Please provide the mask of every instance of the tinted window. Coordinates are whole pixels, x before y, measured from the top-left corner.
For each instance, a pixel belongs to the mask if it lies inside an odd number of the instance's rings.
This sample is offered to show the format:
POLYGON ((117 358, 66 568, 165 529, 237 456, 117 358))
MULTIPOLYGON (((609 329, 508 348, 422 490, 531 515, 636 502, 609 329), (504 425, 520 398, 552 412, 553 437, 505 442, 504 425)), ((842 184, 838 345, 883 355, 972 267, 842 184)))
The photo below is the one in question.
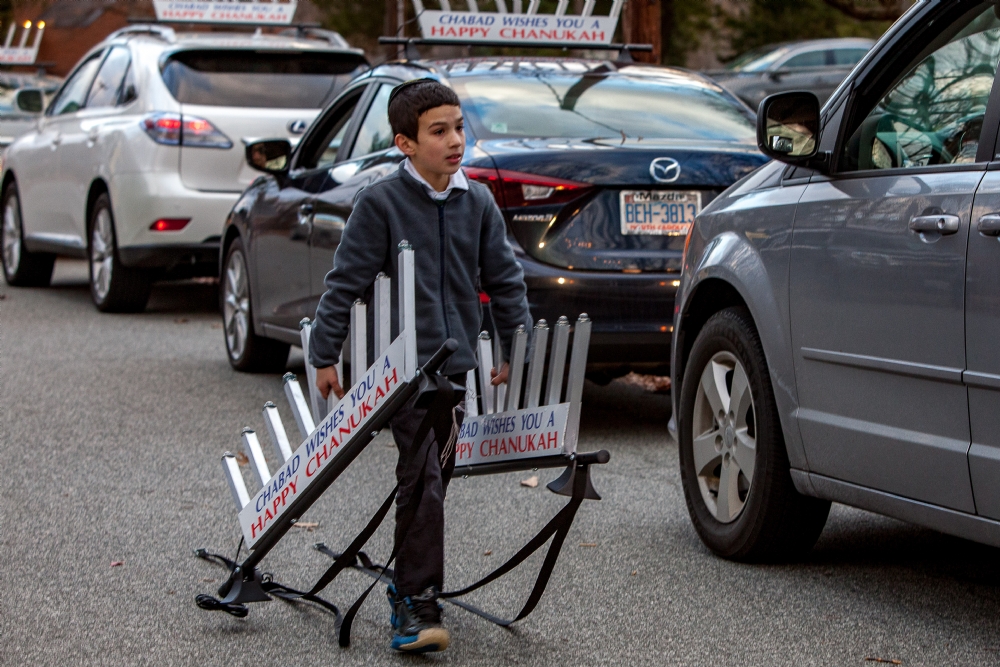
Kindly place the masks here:
POLYGON ((315 165, 319 167, 331 167, 336 161, 337 155, 341 146, 353 112, 360 98, 360 94, 347 102, 338 110, 335 118, 331 118, 332 124, 320 143, 322 148, 315 165))
POLYGON ((126 48, 114 48, 109 54, 102 65, 92 85, 86 106, 91 107, 105 107, 114 106, 117 102, 122 81, 130 62, 130 54, 126 48))
POLYGON ((199 50, 180 52, 172 55, 162 70, 162 77, 172 95, 181 103, 222 106, 280 108, 321 108, 352 78, 355 72, 366 66, 362 56, 346 53, 268 53, 246 50, 199 50))
POLYGON ((727 64, 725 68, 736 71, 761 71, 767 68, 778 59, 788 52, 788 48, 777 45, 770 45, 749 51, 739 56, 734 60, 727 64))
POLYGON ((836 49, 832 51, 834 64, 840 66, 854 66, 867 54, 868 50, 863 48, 852 48, 850 49, 836 49))
POLYGON ((952 26, 941 38, 942 43, 929 55, 910 65, 898 82, 882 97, 845 144, 845 161, 847 170, 919 167, 930 165, 975 162, 984 115, 1000 57, 1000 24, 991 2, 987 9, 963 26, 952 26))
POLYGON ((386 149, 394 145, 394 135, 389 124, 387 111, 389 96, 393 87, 387 84, 382 84, 377 92, 359 129, 356 141, 350 155, 351 159, 386 149))
POLYGON ((785 63, 780 66, 782 68, 796 68, 819 67, 827 65, 827 51, 823 50, 819 50, 798 54, 788 59, 785 63))
POLYGON ((74 112, 83 107, 92 80, 101 61, 99 53, 86 61, 66 83, 51 107, 51 115, 59 115, 74 112))
POLYGON ((622 140, 677 139, 755 142, 755 126, 753 114, 716 86, 697 79, 666 73, 650 76, 597 73, 583 75, 549 71, 526 74, 506 76, 469 76, 452 79, 476 136, 480 138, 522 137, 527 138, 618 138, 622 140))

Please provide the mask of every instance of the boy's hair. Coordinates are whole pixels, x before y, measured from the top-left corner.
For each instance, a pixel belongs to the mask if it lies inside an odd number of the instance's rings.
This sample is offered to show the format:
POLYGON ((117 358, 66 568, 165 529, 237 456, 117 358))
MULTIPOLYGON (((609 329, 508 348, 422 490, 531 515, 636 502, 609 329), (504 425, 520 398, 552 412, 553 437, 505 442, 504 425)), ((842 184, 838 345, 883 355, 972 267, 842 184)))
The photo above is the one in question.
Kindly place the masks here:
POLYGON ((391 92, 388 108, 388 117, 393 134, 401 134, 413 140, 417 139, 419 124, 418 120, 421 115, 431 109, 441 106, 460 106, 459 98, 453 90, 433 79, 423 78, 405 82, 395 87, 391 92))

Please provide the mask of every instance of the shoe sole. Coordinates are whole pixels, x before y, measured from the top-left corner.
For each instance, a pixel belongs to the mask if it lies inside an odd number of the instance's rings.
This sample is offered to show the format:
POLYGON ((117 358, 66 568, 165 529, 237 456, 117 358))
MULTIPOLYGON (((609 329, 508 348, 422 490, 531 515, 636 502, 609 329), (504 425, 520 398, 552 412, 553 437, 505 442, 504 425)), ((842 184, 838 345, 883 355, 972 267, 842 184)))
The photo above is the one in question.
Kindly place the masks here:
POLYGON ((397 651, 408 653, 423 653, 444 651, 448 648, 450 641, 450 636, 447 630, 443 628, 431 628, 420 631, 416 640, 397 646, 394 641, 392 648, 397 651))

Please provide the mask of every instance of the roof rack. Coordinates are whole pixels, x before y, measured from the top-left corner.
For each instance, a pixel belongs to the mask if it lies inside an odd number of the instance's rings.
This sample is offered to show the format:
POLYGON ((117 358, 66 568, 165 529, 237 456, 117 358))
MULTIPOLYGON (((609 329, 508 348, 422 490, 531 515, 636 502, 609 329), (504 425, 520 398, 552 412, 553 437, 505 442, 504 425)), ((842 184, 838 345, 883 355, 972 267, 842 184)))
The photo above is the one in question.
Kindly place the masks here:
POLYGON ((405 60, 420 60, 421 56, 415 47, 419 45, 450 46, 470 46, 541 49, 619 51, 617 62, 633 62, 631 52, 653 52, 653 44, 614 43, 600 44, 580 44, 545 42, 536 42, 514 43, 503 41, 461 41, 449 39, 394 37, 383 36, 378 39, 379 44, 396 44, 405 46, 405 60))
MULTIPOLYGON (((106 39, 112 39, 126 35, 132 35, 147 34, 159 37, 170 43, 176 42, 176 34, 174 30, 168 26, 158 25, 153 22, 141 22, 136 21, 133 24, 115 31, 109 35, 106 39)), ((133 22, 131 18, 128 21, 133 22)))

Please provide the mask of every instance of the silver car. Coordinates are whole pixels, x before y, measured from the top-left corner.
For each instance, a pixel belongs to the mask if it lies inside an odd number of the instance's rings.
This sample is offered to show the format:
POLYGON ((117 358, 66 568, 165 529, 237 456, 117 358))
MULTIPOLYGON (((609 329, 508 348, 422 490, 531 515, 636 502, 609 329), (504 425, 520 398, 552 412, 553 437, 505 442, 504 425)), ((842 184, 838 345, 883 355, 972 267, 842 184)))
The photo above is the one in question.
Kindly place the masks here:
POLYGON ((1000 21, 994 0, 928 0, 917 4, 885 35, 822 109, 811 92, 782 93, 763 100, 758 119, 758 145, 774 160, 718 196, 697 219, 688 238, 676 305, 672 371, 681 474, 690 516, 702 540, 721 557, 746 560, 789 558, 810 549, 822 530, 832 500, 1000 547, 1000 260, 1000 155, 997 140, 1000 123, 1000 21))

